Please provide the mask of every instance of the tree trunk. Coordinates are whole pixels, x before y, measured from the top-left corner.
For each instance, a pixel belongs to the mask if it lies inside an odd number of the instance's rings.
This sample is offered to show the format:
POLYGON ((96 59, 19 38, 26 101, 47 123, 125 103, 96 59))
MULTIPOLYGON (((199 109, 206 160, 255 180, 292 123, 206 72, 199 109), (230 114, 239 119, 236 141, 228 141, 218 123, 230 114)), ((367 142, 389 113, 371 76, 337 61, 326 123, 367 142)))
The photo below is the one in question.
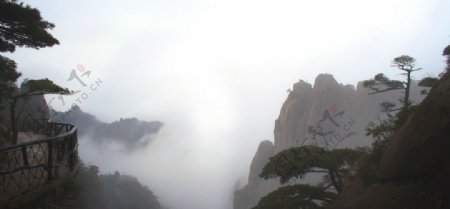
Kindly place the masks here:
POLYGON ((342 191, 342 179, 341 181, 340 177, 335 170, 331 169, 330 168, 329 173, 331 182, 333 186, 336 190, 338 194, 339 195, 342 191))
POLYGON ((17 102, 17 98, 13 98, 11 103, 10 104, 10 114, 11 128, 12 136, 11 140, 12 144, 17 144, 18 136, 18 132, 16 122, 16 115, 15 111, 17 102))
POLYGON ((404 108, 408 107, 410 105, 409 96, 410 92, 411 78, 411 74, 412 70, 408 71, 407 72, 407 80, 406 85, 404 98, 403 105, 404 108))

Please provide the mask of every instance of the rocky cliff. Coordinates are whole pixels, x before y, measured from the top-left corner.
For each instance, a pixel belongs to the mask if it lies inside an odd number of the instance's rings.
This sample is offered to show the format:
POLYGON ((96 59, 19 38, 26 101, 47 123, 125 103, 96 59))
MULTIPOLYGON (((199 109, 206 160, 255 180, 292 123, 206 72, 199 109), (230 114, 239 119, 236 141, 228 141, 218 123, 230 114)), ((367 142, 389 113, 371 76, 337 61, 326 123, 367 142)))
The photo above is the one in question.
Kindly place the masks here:
POLYGON ((262 171, 263 168, 268 161, 273 154, 274 156, 275 148, 272 142, 266 140, 261 142, 255 155, 253 159, 250 167, 250 171, 248 179, 248 184, 240 190, 235 191, 235 196, 233 205, 235 209, 238 208, 250 208, 254 206, 255 202, 259 202, 259 197, 265 196, 280 184, 277 180, 265 180, 259 177, 259 175, 262 171))
MULTIPOLYGON (((369 122, 378 120, 384 116, 380 112, 379 103, 386 101, 393 102, 398 104, 403 92, 400 90, 386 92, 378 94, 369 94, 370 90, 363 87, 361 82, 356 86, 339 84, 332 75, 326 74, 321 74, 315 79, 314 86, 301 80, 293 85, 293 89, 289 94, 281 109, 279 117, 275 122, 274 135, 274 151, 264 151, 259 148, 254 158, 250 169, 249 184, 235 193, 234 209, 249 209, 256 204, 261 197, 279 186, 278 184, 268 183, 261 179, 254 173, 260 173, 259 167, 254 167, 253 164, 264 165, 268 162, 268 156, 289 148, 309 144, 314 144, 331 149, 337 147, 349 147, 366 146, 372 144, 372 139, 365 135, 365 129, 369 122), (264 163, 262 159, 267 159, 264 163)), ((415 104, 423 100, 424 96, 419 93, 423 89, 413 82, 411 98, 415 104)))
MULTIPOLYGON (((22 132, 25 131, 29 131, 30 128, 35 120, 40 120, 38 121, 46 120, 50 119, 48 107, 45 98, 41 95, 37 96, 31 96, 18 99, 16 106, 16 122, 18 130, 22 132)), ((11 127, 10 116, 10 105, 8 101, 6 101, 0 105, 3 109, 0 109, 0 147, 12 143, 6 139, 8 139, 11 137, 9 131, 11 127)))
MULTIPOLYGON (((403 92, 399 90, 377 94, 369 94, 370 90, 362 87, 361 81, 356 87, 349 85, 345 85, 339 84, 330 74, 321 74, 316 79, 313 87, 304 81, 300 81, 293 86, 293 90, 288 96, 281 109, 279 117, 275 122, 274 136, 275 138, 275 148, 276 152, 292 147, 308 144, 315 144, 329 148, 340 147, 350 147, 370 145, 371 141, 369 137, 365 136, 365 128, 370 121, 376 121, 381 117, 379 104, 384 101, 393 102, 399 104, 399 99, 403 92)), ((414 102, 420 102, 424 96, 420 94, 421 88, 414 84, 411 97, 414 102)))
POLYGON ((398 208, 411 209, 427 208, 440 209, 450 208, 450 193, 448 189, 450 185, 450 77, 447 73, 441 80, 439 84, 433 88, 427 97, 399 130, 392 136, 391 141, 381 162, 378 172, 379 182, 368 187, 364 187, 356 182, 347 187, 331 208, 336 209, 357 209, 361 208, 370 209, 394 209, 398 208))

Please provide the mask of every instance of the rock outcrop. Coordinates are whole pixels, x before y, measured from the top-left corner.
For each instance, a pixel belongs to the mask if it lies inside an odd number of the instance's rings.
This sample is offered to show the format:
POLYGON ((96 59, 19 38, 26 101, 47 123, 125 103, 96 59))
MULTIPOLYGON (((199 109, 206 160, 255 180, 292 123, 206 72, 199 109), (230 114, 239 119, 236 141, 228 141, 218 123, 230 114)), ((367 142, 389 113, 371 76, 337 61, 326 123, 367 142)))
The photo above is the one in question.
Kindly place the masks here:
MULTIPOLYGON (((363 87, 361 81, 358 85, 356 89, 351 85, 345 85, 339 84, 330 74, 321 74, 316 79, 313 87, 304 81, 300 81, 294 85, 293 91, 289 95, 282 107, 279 117, 275 122, 275 127, 274 132, 276 152, 292 147, 308 144, 315 144, 329 148, 340 147, 350 147, 370 145, 371 139, 365 135, 364 129, 370 121, 376 121, 381 117, 379 105, 382 102, 387 101, 399 104, 399 99, 402 95, 402 91, 394 91, 369 95, 370 90, 363 87)), ((411 97, 414 102, 420 102, 424 96, 420 94, 421 88, 414 82, 411 97)))
POLYGON ((355 183, 346 188, 334 204, 332 209, 376 209, 380 208, 387 209, 402 208, 407 209, 432 208, 439 209, 450 208, 450 193, 448 189, 450 185, 450 77, 448 74, 443 77, 438 85, 434 87, 419 107, 409 118, 399 131, 394 134, 380 165, 378 176, 381 181, 369 187, 365 187, 355 183))
POLYGON ((262 171, 263 168, 268 161, 270 157, 274 155, 274 146, 271 142, 266 140, 261 142, 251 164, 250 169, 248 180, 248 184, 240 190, 235 191, 235 196, 233 204, 235 209, 242 209, 254 207, 255 202, 259 201, 259 197, 266 195, 279 185, 278 180, 265 180, 259 177, 259 175, 262 171))
MULTIPOLYGON (((17 99, 16 109, 16 124, 19 131, 30 131, 31 127, 33 127, 33 123, 37 121, 42 122, 50 118, 49 113, 48 106, 45 99, 43 95, 38 95, 34 96, 25 97, 17 99)), ((0 147, 5 146, 11 143, 8 139, 11 137, 10 134, 11 125, 10 118, 10 104, 6 101, 0 105, 3 109, 0 109, 0 147)))
MULTIPOLYGON (((19 130, 27 129, 27 124, 34 120, 46 120, 50 118, 49 113, 48 106, 45 99, 43 95, 35 95, 37 96, 32 96, 20 98, 17 101, 16 108, 15 106, 17 125, 19 130)), ((9 128, 10 126, 10 106, 8 102, 4 102, 6 103, 2 104, 3 108, 0 112, 0 119, 1 117, 0 123, 9 128)))
MULTIPOLYGON (((314 144, 331 149, 337 147, 351 147, 366 146, 372 144, 372 139, 365 135, 365 129, 369 122, 378 120, 384 116, 380 112, 379 103, 387 101, 400 105, 399 100, 404 92, 399 90, 386 92, 378 94, 370 94, 370 89, 364 88, 361 81, 356 87, 349 85, 345 85, 339 84, 330 74, 320 74, 316 79, 313 86, 306 82, 301 80, 294 85, 282 107, 278 118, 275 122, 274 135, 274 153, 293 147, 310 144, 314 144)), ((235 200, 234 209, 249 209, 258 203, 260 198, 269 191, 275 190, 280 184, 267 183, 251 172, 249 176, 249 184, 235 193, 235 200), (262 186, 264 191, 260 190, 262 186), (269 189, 270 185, 274 186, 269 189)), ((419 102, 425 97, 419 93, 423 89, 417 86, 417 82, 413 82, 411 92, 411 100, 415 103, 419 102)), ((258 158, 259 152, 255 156, 254 160, 259 159, 258 164, 265 165, 268 161, 263 162, 258 158)))

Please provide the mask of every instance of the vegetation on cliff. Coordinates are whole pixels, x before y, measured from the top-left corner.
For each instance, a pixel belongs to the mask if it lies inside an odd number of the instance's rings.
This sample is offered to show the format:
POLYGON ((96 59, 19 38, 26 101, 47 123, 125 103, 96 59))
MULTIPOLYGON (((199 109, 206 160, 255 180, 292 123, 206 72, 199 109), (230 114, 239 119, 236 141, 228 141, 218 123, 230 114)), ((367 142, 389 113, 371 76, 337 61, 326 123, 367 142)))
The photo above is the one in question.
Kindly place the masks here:
MULTIPOLYGON (((50 47, 60 42, 47 31, 56 27, 52 23, 45 21, 41 16, 39 10, 23 3, 13 0, 0 0, 0 52, 14 52, 17 47, 27 47, 37 49, 46 47, 50 47)), ((16 122, 17 118, 16 106, 18 99, 35 95, 54 94, 68 94, 72 92, 67 89, 60 87, 48 79, 28 80, 23 83, 24 88, 18 88, 16 82, 21 75, 17 70, 17 64, 12 60, 0 54, 0 111, 4 102, 9 108, 9 124, 6 126, 9 127, 10 143, 17 144, 18 131, 16 122)))
POLYGON ((357 182, 350 184, 330 208, 337 209, 356 209, 361 208, 374 209, 381 208, 388 209, 403 208, 407 209, 422 208, 444 209, 450 207, 450 202, 448 198, 450 194, 448 190, 450 171, 449 167, 450 127, 450 77, 448 73, 450 65, 450 57, 447 51, 448 47, 444 51, 448 65, 436 86, 432 88, 428 96, 410 115, 404 124, 391 136, 382 156, 375 174, 376 179, 369 185, 362 185, 357 182))
POLYGON ((52 191, 37 199, 17 209, 26 209, 30 208, 39 209, 55 209, 59 208, 70 209, 77 209, 81 208, 86 209, 158 209, 162 208, 156 196, 148 187, 143 185, 134 177, 128 175, 124 175, 119 173, 100 175, 97 167, 92 165, 82 165, 75 178, 67 182, 54 191, 52 191))
POLYGON ((110 123, 103 122, 99 120, 93 115, 82 111, 80 107, 74 106, 66 112, 61 112, 50 109, 50 116, 52 121, 75 124, 78 128, 79 134, 82 140, 87 139, 91 139, 97 145, 107 144, 114 142, 124 146, 125 151, 133 151, 139 149, 145 148, 148 143, 154 138, 153 136, 157 134, 164 124, 158 121, 142 121, 135 118, 121 118, 117 121, 110 123))
POLYGON ((284 184, 292 180, 294 185, 284 186, 262 198, 254 209, 285 208, 296 208, 300 207, 307 208, 323 208, 334 200, 341 191, 345 182, 344 177, 354 172, 354 165, 363 153, 363 150, 339 149, 327 150, 321 147, 310 145, 298 147, 285 150, 273 156, 263 169, 260 176, 266 179, 271 178, 280 178, 280 182, 284 184), (308 174, 322 174, 324 181, 317 185, 299 184, 294 181, 305 177, 308 174))
MULTIPOLYGON (((380 186, 380 182, 386 181, 386 172, 382 170, 398 170, 399 173, 407 175, 400 178, 396 177, 392 180, 395 185, 412 179, 405 172, 398 168, 386 166, 386 164, 393 164, 387 158, 396 158, 392 147, 398 145, 399 132, 405 132, 404 126, 411 124, 411 117, 417 116, 424 106, 430 109, 429 99, 422 105, 412 105, 409 99, 411 77, 411 73, 421 69, 416 67, 414 58, 404 55, 394 59, 394 65, 405 72, 407 78, 405 82, 392 80, 381 74, 376 75, 375 78, 364 82, 364 86, 371 88, 375 94, 393 90, 403 89, 406 93, 400 100, 402 104, 402 108, 396 108, 392 102, 386 101, 380 105, 385 117, 377 122, 370 123, 366 130, 368 135, 374 137, 374 142, 370 148, 351 150, 353 149, 339 149, 327 150, 314 146, 303 146, 282 151, 271 158, 264 168, 260 176, 266 178, 280 178, 280 183, 290 183, 290 185, 282 187, 262 198, 253 209, 286 208, 326 208, 333 207, 333 201, 337 198, 341 206, 346 205, 343 200, 350 204, 358 200, 350 200, 352 193, 355 198, 360 197, 363 202, 365 197, 358 196, 357 191, 362 191, 367 187, 379 192, 385 190, 387 196, 399 194, 399 198, 391 198, 390 202, 377 204, 385 207, 394 208, 401 205, 411 208, 411 204, 402 201, 414 199, 420 205, 433 205, 439 208, 448 204, 441 198, 443 194, 439 187, 422 183, 402 184, 402 186, 380 186), (326 174, 323 182, 317 185, 302 184, 299 180, 309 173, 322 173, 326 174), (425 188, 433 193, 435 201, 425 201, 427 194, 419 191, 425 188), (346 198, 339 198, 343 192, 346 198), (360 186, 355 189, 355 184, 360 186)), ((421 86, 432 87, 439 85, 448 77, 447 73, 441 73, 441 81, 437 78, 427 77, 420 82, 421 86)), ((450 54, 447 47, 444 53, 450 61, 450 54)), ((425 155, 429 155, 419 150, 415 151, 425 155)), ((419 159, 418 163, 428 163, 419 159)), ((422 123, 427 122, 418 120, 414 122, 422 123)), ((425 152, 434 152, 430 148, 425 152)), ((356 208, 361 208, 362 204, 358 204, 356 208)), ((434 176, 429 171, 427 175, 434 176)), ((437 121, 428 121, 429 124, 437 121)), ((378 207, 367 206, 373 209, 378 207)), ((447 125, 439 124, 439 127, 447 125)), ((402 159, 408 159, 404 155, 402 159)), ((416 133, 420 135, 425 133, 416 133)))

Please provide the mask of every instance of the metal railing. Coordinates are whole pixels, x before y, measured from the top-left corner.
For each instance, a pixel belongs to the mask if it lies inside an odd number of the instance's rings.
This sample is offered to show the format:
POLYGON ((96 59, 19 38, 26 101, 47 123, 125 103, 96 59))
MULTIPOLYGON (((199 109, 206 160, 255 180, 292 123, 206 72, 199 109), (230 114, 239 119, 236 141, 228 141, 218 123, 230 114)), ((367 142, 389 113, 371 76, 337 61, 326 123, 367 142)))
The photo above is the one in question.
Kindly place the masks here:
POLYGON ((0 205, 7 205, 11 203, 21 201, 25 198, 29 199, 41 192, 59 184, 62 179, 73 176, 79 164, 77 130, 76 126, 69 124, 51 122, 34 120, 28 127, 30 131, 45 135, 46 138, 9 146, 0 149, 0 205))

